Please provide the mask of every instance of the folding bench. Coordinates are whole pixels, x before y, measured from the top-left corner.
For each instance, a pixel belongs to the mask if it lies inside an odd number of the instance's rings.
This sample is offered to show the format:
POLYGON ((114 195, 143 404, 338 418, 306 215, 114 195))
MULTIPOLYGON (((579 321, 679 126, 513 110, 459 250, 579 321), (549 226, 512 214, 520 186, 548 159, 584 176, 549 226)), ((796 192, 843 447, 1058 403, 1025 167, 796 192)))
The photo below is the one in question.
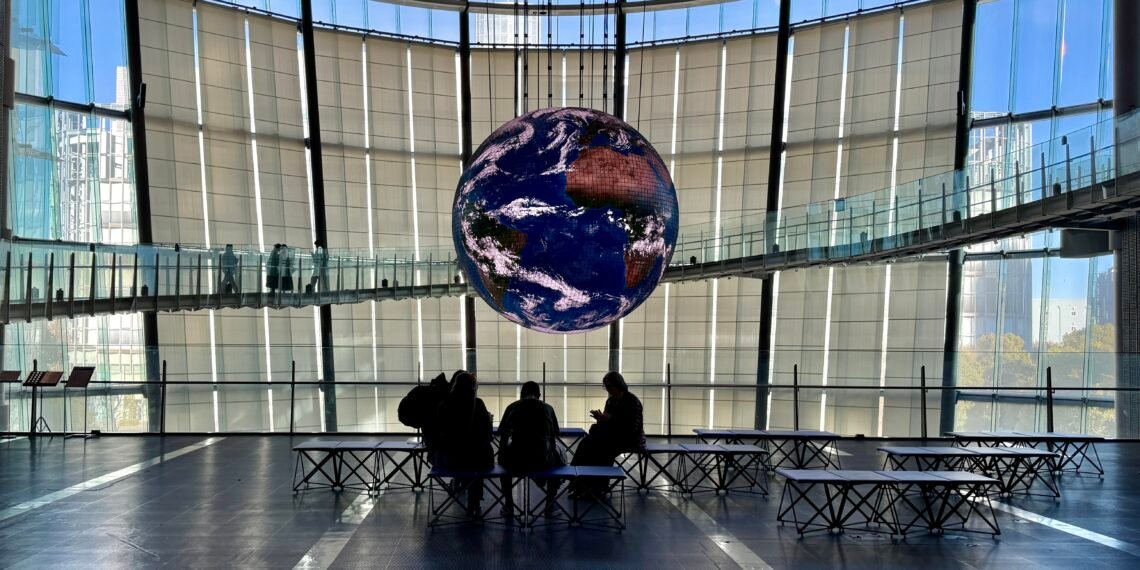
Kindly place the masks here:
POLYGON ((894 485, 893 480, 880 477, 865 482, 853 481, 850 476, 844 477, 837 471, 777 468, 776 473, 786 479, 777 513, 777 522, 793 524, 798 534, 802 537, 807 533, 841 531, 850 527, 879 532, 883 531, 870 525, 891 522, 884 519, 878 509, 884 485, 894 485))
POLYGON ((431 518, 428 524, 429 528, 447 525, 473 522, 486 523, 497 523, 513 526, 518 521, 524 521, 526 508, 515 503, 514 511, 505 516, 498 512, 505 503, 505 498, 524 477, 509 472, 502 467, 497 465, 491 469, 484 471, 464 471, 433 467, 428 475, 428 493, 431 518), (482 486, 484 490, 483 499, 479 511, 472 513, 467 512, 467 492, 476 485, 482 486), (437 485, 444 494, 444 499, 437 504, 435 498, 437 485), (503 488, 503 477, 510 477, 510 488, 503 488))
POLYGON ((682 457, 682 475, 680 480, 682 491, 691 494, 699 490, 708 490, 716 493, 733 491, 756 492, 767 495, 767 478, 761 475, 768 452, 755 445, 731 444, 714 445, 708 444, 682 444, 685 453, 682 457))
POLYGON ((297 453, 293 478, 293 492, 318 488, 341 490, 340 463, 337 459, 336 448, 343 442, 314 440, 300 443, 291 448, 297 453))
POLYGON ((386 486, 391 489, 399 489, 424 490, 427 486, 426 470, 428 463, 426 459, 427 448, 421 443, 417 442, 383 441, 376 446, 376 456, 378 464, 375 472, 383 475, 373 488, 377 490, 386 486))
POLYGON ((571 500, 570 526, 602 528, 608 528, 620 531, 625 530, 624 513, 624 502, 626 473, 620 467, 610 466, 576 466, 573 482, 578 483, 584 495, 571 500), (593 512, 599 512, 600 516, 589 517, 593 512))
POLYGON ((968 470, 985 474, 998 480, 997 491, 1000 495, 1011 496, 1016 494, 1060 497, 1060 491, 1053 479, 1050 467, 1060 454, 1048 451, 1022 447, 1008 447, 1006 448, 980 448, 975 450, 975 455, 968 470), (1039 480, 1046 488, 1049 493, 1034 493, 1031 488, 1039 480))
POLYGON ((771 460, 775 467, 788 466, 795 469, 806 469, 817 465, 821 468, 841 468, 838 456, 832 457, 831 450, 836 449, 837 434, 831 432, 811 430, 761 430, 762 437, 768 441, 769 445, 764 447, 776 458, 771 460))
POLYGON ((936 471, 956 471, 969 470, 977 457, 977 453, 969 448, 955 447, 879 447, 878 451, 885 453, 883 468, 897 470, 936 471))
POLYGON ((1087 464, 1100 477, 1104 477, 1104 470, 1095 446, 1096 442, 1103 442, 1106 438, 1091 435, 1059 432, 1015 432, 1026 439, 1021 441, 1025 446, 1057 452, 1059 456, 1050 462, 1051 470, 1058 473, 1071 472, 1079 475, 1087 464))
POLYGON ((810 532, 855 529, 867 532, 889 533, 892 537, 905 537, 917 529, 940 533, 950 530, 998 535, 1000 531, 988 497, 990 488, 998 482, 994 479, 973 473, 957 472, 883 471, 834 471, 778 469, 777 473, 787 480, 776 519, 782 523, 792 523, 801 537, 810 532), (981 530, 966 527, 971 515, 977 515, 985 525, 981 530))
POLYGON ((568 510, 559 499, 569 496, 570 484, 577 476, 577 467, 567 465, 527 474, 524 484, 525 524, 528 530, 543 526, 565 525, 569 526, 575 517, 572 508, 568 510), (547 493, 546 483, 551 480, 559 481, 555 493, 547 493), (534 493, 533 488, 538 488, 538 495, 534 493))
POLYGON ((681 471, 683 467, 683 457, 687 452, 682 444, 656 444, 650 443, 642 450, 636 453, 629 453, 618 462, 632 481, 636 492, 654 490, 684 492, 684 481, 681 471), (659 479, 664 481, 657 484, 659 479))
POLYGON ((889 512, 895 534, 904 537, 917 529, 924 529, 930 533, 941 534, 948 530, 962 532, 989 534, 993 537, 1000 535, 1000 529, 989 498, 998 482, 993 478, 973 473, 958 471, 881 471, 879 474, 895 480, 895 484, 884 493, 884 502, 878 510, 882 512, 889 512), (985 524, 983 529, 974 529, 966 527, 971 515, 975 515, 985 524))
POLYGON ((714 429, 696 428, 692 430, 696 435, 698 440, 702 443, 706 444, 733 443, 737 443, 737 436, 734 430, 722 429, 714 429))
POLYGON ((372 492, 376 490, 380 472, 379 467, 377 446, 382 443, 376 440, 366 441, 344 441, 337 446, 334 452, 341 489, 351 489, 366 492, 372 492))

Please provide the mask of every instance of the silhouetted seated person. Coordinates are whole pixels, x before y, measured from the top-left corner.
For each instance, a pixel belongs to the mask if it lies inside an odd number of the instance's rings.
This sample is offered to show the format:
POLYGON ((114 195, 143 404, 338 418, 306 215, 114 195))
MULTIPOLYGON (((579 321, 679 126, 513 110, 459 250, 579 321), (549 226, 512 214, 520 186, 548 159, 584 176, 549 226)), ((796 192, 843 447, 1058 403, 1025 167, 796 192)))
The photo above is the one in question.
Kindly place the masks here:
MULTIPOLYGON (((476 397, 477 383, 474 374, 464 371, 454 375, 451 391, 438 407, 435 418, 428 430, 430 434, 429 455, 434 467, 455 471, 476 472, 490 470, 494 465, 494 457, 491 445, 492 432, 491 417, 482 400, 476 397)), ((469 488, 467 499, 467 511, 470 516, 478 516, 483 493, 482 483, 477 482, 469 488)))
MULTIPOLYGON (((523 384, 520 393, 521 399, 509 405, 504 412, 499 426, 498 435, 500 439, 499 454, 499 464, 512 472, 527 473, 545 470, 564 465, 556 439, 559 435, 558 419, 553 408, 541 400, 540 386, 535 382, 529 381, 523 384)), ((512 516, 514 509, 513 497, 507 491, 510 487, 511 477, 503 477, 502 484, 505 497, 504 516, 512 516)), ((559 481, 549 480, 544 485, 546 493, 551 497, 557 490, 559 481)), ((548 502, 546 508, 548 515, 554 504, 548 502)))
MULTIPOLYGON (((591 415, 597 422, 590 429, 588 434, 578 446, 571 464, 577 466, 612 466, 617 456, 622 453, 635 453, 645 448, 645 436, 643 428, 643 406, 639 399, 629 391, 624 379, 620 373, 610 371, 602 380, 609 397, 606 402, 604 411, 592 410, 591 415)), ((582 489, 575 489, 575 494, 582 495, 582 489)))
POLYGON ((399 403, 397 413, 400 422, 410 427, 422 430, 425 437, 425 445, 431 445, 426 439, 430 431, 429 424, 434 420, 438 406, 449 394, 450 386, 446 376, 441 373, 427 385, 420 385, 413 388, 399 403))

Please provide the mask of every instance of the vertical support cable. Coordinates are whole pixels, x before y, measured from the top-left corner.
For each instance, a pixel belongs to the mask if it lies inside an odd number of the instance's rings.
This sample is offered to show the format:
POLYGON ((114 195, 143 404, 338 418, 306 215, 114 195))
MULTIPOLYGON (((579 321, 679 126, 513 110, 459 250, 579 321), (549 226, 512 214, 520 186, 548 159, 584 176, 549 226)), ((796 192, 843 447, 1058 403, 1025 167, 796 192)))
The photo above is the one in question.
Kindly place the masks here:
MULTIPOLYGON (((954 430, 956 391, 951 390, 957 384, 959 331, 961 314, 961 297, 964 254, 961 250, 953 250, 948 257, 948 275, 943 356, 942 384, 944 388, 941 392, 940 434, 954 430)), ((964 180, 969 148, 969 119, 974 29, 978 0, 964 0, 961 31, 959 76, 954 163, 955 174, 955 197, 959 196, 959 190, 965 188, 964 180)))
MULTIPOLYGON (((615 7, 616 26, 615 35, 615 42, 614 97, 613 115, 620 119, 624 119, 625 109, 625 87, 623 82, 627 49, 626 44, 626 21, 621 0, 617 0, 615 7)), ((613 371, 620 371, 622 356, 622 323, 624 318, 610 324, 608 349, 609 347, 608 370, 613 371)), ((604 76, 603 81, 608 80, 604 76)))
MULTIPOLYGON (((791 36, 790 18, 791 0, 780 0, 779 23, 774 84, 769 169, 766 203, 767 218, 765 224, 764 254, 770 252, 776 236, 775 216, 778 216, 784 167, 783 162, 786 137, 786 121, 790 68, 790 52, 789 47, 791 36)), ((775 273, 762 280, 758 355, 756 380, 757 384, 754 425, 755 429, 765 429, 769 418, 770 386, 772 376, 774 352, 772 348, 776 306, 775 301, 779 274, 775 273)))
MULTIPOLYGON (((305 125, 311 193, 311 217, 314 241, 319 241, 328 247, 319 107, 318 90, 312 10, 312 0, 301 0, 301 32, 303 48, 303 86, 302 95, 305 113, 305 125)), ((324 397, 324 431, 337 431, 337 413, 335 388, 331 384, 335 379, 335 366, 333 354, 333 339, 331 306, 326 304, 317 308, 321 348, 318 363, 320 367, 321 393, 324 397)))

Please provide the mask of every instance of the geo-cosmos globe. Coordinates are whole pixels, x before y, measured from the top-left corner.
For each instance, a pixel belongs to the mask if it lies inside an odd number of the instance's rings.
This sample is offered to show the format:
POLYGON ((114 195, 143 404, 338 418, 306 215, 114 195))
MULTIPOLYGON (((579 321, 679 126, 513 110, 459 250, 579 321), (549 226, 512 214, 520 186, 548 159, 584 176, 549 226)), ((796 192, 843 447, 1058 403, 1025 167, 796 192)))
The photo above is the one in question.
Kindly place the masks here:
POLYGON ((679 218, 676 190, 660 156, 640 133, 613 115, 585 108, 540 109, 516 118, 499 127, 480 145, 459 181, 453 207, 453 237, 460 266, 480 297, 504 317, 529 329, 554 333, 582 332, 602 327, 630 313, 653 292, 669 262, 677 239, 679 218))

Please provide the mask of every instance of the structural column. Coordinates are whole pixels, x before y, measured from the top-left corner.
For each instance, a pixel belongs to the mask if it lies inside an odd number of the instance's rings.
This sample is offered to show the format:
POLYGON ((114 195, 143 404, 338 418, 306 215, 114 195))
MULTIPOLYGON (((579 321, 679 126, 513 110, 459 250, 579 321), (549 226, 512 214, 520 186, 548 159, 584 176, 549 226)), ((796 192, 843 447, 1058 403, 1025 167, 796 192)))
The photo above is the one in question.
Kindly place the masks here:
MULTIPOLYGON (((145 115, 145 88, 142 70, 138 0, 125 0, 125 30, 127 38, 128 76, 130 101, 129 116, 131 127, 134 168, 134 180, 138 238, 139 244, 153 244, 153 232, 149 186, 149 171, 145 115)), ((161 360, 159 352, 159 342, 157 313, 152 311, 142 312, 142 322, 145 357, 145 372, 147 385, 144 390, 148 406, 148 432, 161 432, 164 401, 161 401, 161 360)), ((156 296, 158 292, 152 281, 154 273, 144 272, 144 283, 156 296)), ((138 260, 140 264, 155 263, 153 254, 138 260)), ((149 248, 139 248, 143 251, 149 248)))
MULTIPOLYGON (((765 253, 771 250, 775 242, 776 230, 776 218, 779 208, 780 183, 782 176, 782 157, 785 145, 784 130, 787 85, 788 51, 791 32, 790 23, 791 0, 781 0, 780 4, 776 67, 773 89, 773 101, 769 169, 766 203, 767 220, 765 226, 765 253)), ((762 279, 757 376, 754 428, 763 430, 767 424, 767 403, 769 396, 769 379, 772 356, 771 349, 774 327, 775 275, 770 275, 762 279)))
MULTIPOLYGON (((312 11, 312 0, 301 0, 301 31, 302 35, 308 129, 308 138, 305 142, 309 153, 314 215, 314 233, 317 239, 328 248, 325 202, 318 89, 312 11)), ((333 343, 331 305, 325 304, 318 307, 323 376, 321 387, 325 403, 324 410, 326 431, 337 431, 337 411, 335 386, 335 364, 333 356, 333 343)))
MULTIPOLYGON (((953 388, 957 385, 959 332, 961 313, 961 295, 964 260, 964 250, 952 250, 948 257, 947 297, 945 318, 941 402, 941 409, 939 425, 939 435, 954 429, 957 393, 953 388)), ((961 33, 961 45, 954 162, 956 172, 955 185, 964 188, 969 146, 970 112, 969 97, 971 90, 973 40, 978 0, 964 0, 961 33)))
MULTIPOLYGON (((1116 283, 1116 339, 1118 388, 1140 389, 1140 218, 1134 215, 1123 223, 1118 235, 1115 257, 1116 283)), ((1133 0, 1114 0, 1113 44, 1115 49, 1114 66, 1114 114, 1120 116, 1140 108, 1140 60, 1134 55, 1140 52, 1140 37, 1136 32, 1140 23, 1140 3, 1133 0)), ((1117 438, 1140 438, 1140 393, 1134 391, 1116 393, 1116 416, 1117 438)))
MULTIPOLYGON (((621 0, 617 0, 615 7, 615 59, 613 83, 613 115, 624 120, 625 108, 625 87, 624 83, 627 51, 626 40, 626 19, 621 0)), ((618 371, 620 367, 621 341, 621 326, 620 321, 615 321, 609 326, 608 359, 608 371, 618 371)))
MULTIPOLYGON (((460 14, 459 28, 460 86, 461 110, 460 125, 461 137, 460 146, 462 167, 466 169, 470 162, 472 153, 471 71, 470 66, 471 54, 470 21, 469 9, 465 8, 460 14)), ((475 313, 475 295, 469 294, 464 297, 462 309, 464 313, 464 332, 466 342, 465 369, 473 373, 477 372, 477 344, 475 313)), ((466 276, 469 282, 473 276, 466 276)))

